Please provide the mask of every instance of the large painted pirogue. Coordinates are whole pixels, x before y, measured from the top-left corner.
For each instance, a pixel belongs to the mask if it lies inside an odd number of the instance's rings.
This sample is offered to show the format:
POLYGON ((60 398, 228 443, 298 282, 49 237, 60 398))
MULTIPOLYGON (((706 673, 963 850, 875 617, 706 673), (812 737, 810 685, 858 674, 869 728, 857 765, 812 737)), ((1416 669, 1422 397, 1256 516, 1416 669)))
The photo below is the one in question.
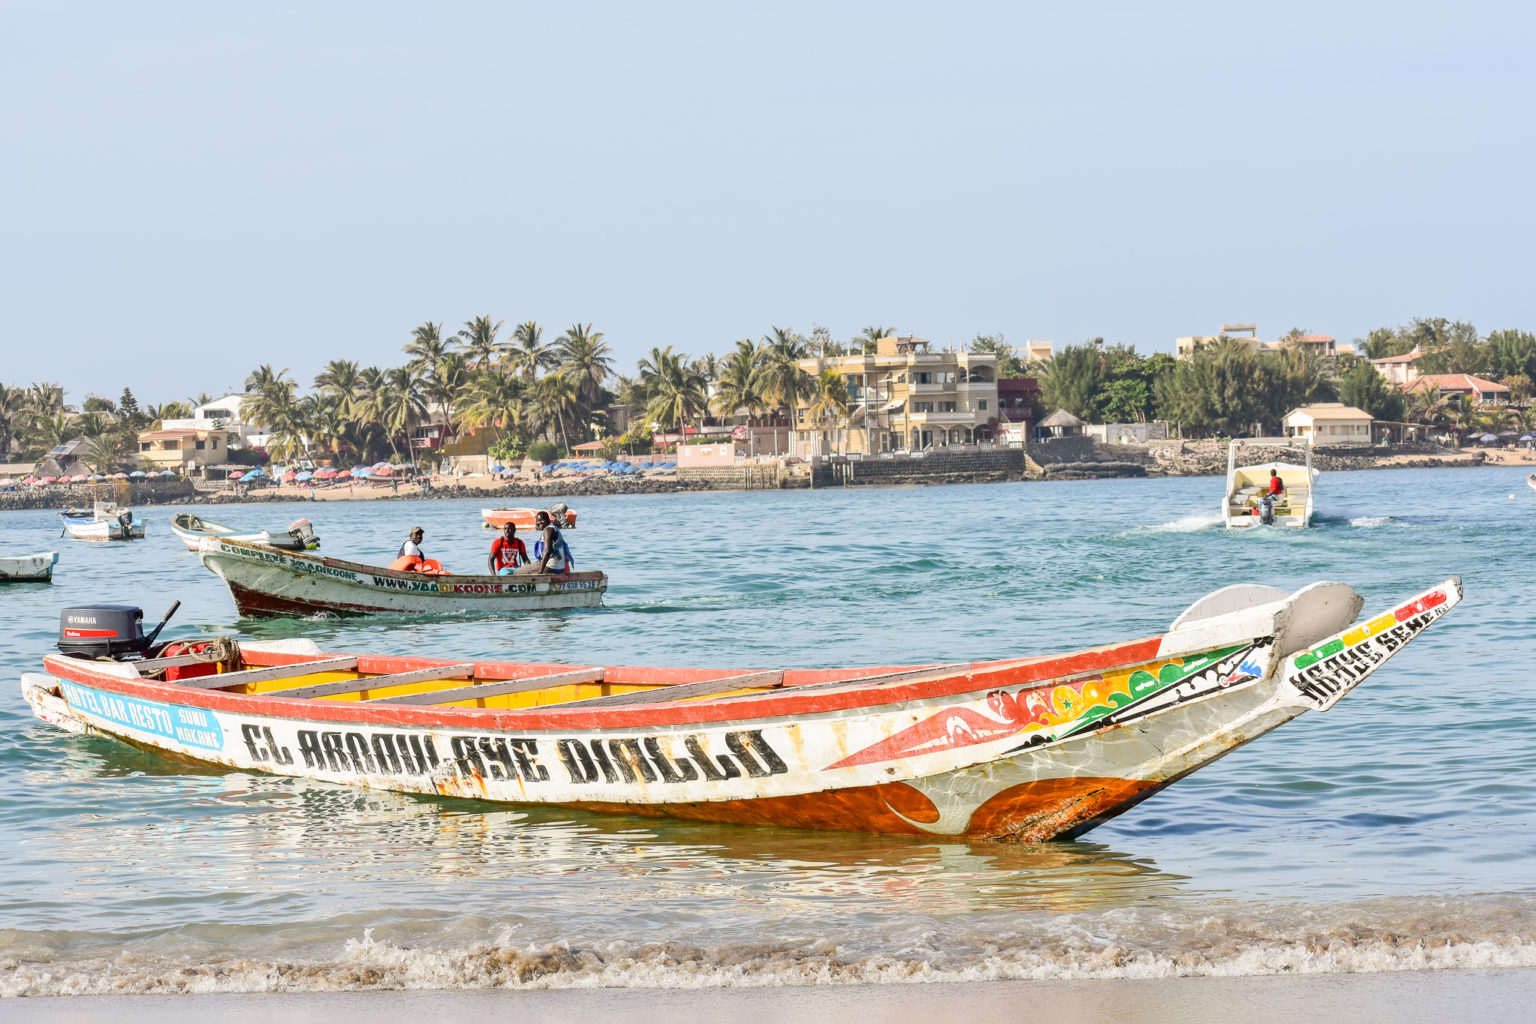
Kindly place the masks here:
POLYGON ((532 664, 320 653, 308 640, 219 645, 205 651, 153 646, 137 630, 103 625, 138 609, 70 609, 63 615, 61 647, 75 650, 103 631, 126 636, 110 661, 55 654, 44 657, 46 673, 23 676, 22 690, 38 717, 76 732, 102 733, 195 761, 366 787, 724 822, 880 832, 1039 840, 1080 834, 1221 755, 1309 710, 1326 710, 1461 599, 1461 584, 1454 578, 1354 627, 1361 598, 1345 584, 1318 583, 1290 595, 1269 587, 1229 586, 1192 605, 1160 636, 1057 656, 980 663, 834 670, 739 671, 532 664), (151 658, 125 661, 136 646, 151 658))

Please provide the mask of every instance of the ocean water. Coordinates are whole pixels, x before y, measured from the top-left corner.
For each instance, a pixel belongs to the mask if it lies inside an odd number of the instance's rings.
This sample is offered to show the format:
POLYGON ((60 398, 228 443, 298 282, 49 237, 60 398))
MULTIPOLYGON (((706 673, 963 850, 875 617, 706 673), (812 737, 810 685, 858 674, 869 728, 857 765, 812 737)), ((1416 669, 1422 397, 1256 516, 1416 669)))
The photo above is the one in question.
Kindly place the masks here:
MULTIPOLYGON (((148 539, 99 546, 60 538, 52 513, 6 513, 5 551, 61 550, 55 585, 0 590, 0 995, 484 987, 711 986, 1253 974, 1536 966, 1536 715, 1529 695, 1536 658, 1531 588, 1536 562, 1536 495, 1516 468, 1325 473, 1314 530, 1225 532, 1218 523, 1219 478, 581 498, 571 542, 579 567, 603 567, 612 577, 604 608, 496 621, 237 621, 226 591, 168 531, 169 509, 147 509, 148 539), (1049 653, 1159 632, 1204 592, 1241 580, 1294 588, 1325 578, 1353 584, 1371 612, 1456 573, 1465 579, 1465 602, 1327 714, 1308 714, 1196 773, 1078 841, 1024 845, 706 825, 359 791, 297 780, 186 768, 112 741, 71 736, 33 720, 15 683, 53 645, 61 606, 102 601, 137 603, 153 622, 178 598, 183 606, 166 635, 311 636, 324 648, 598 663, 781 667, 966 660, 1049 653)), ((411 525, 424 526, 426 553, 463 572, 483 565, 491 534, 480 526, 477 502, 381 502, 219 507, 218 520, 263 527, 311 517, 329 554, 387 562, 411 525)))

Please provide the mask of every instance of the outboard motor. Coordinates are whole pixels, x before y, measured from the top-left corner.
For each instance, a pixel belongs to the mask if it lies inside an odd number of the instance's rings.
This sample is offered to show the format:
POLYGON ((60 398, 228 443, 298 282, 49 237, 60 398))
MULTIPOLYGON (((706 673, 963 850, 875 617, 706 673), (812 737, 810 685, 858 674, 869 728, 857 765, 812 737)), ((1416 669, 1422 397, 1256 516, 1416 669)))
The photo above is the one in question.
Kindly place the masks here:
POLYGON ((1261 497, 1259 504, 1259 514, 1260 522, 1264 525, 1273 525, 1274 521, 1274 501, 1272 495, 1266 494, 1261 497))
POLYGON ((92 659, 105 658, 120 660, 145 657, 164 627, 180 606, 177 600, 151 633, 146 636, 142 631, 143 610, 134 606, 110 604, 64 608, 61 612, 57 648, 65 655, 92 659))
POLYGON ((133 514, 131 510, 122 510, 117 517, 118 522, 124 530, 131 530, 133 521, 133 514))
POLYGON ((313 550, 319 547, 320 540, 308 519, 301 519, 289 525, 288 534, 298 542, 304 550, 313 550))

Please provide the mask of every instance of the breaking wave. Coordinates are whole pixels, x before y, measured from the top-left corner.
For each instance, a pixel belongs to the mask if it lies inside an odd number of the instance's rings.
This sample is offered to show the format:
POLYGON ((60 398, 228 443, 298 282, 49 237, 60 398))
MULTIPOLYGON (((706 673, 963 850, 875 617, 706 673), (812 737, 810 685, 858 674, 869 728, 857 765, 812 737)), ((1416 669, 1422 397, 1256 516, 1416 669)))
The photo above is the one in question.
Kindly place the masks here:
POLYGON ((198 956, 190 949, 72 959, 37 935, 28 940, 13 931, 0 958, 0 996, 253 993, 447 989, 667 988, 682 989, 976 981, 1112 979, 1323 974, 1536 967, 1536 914, 1528 901, 1470 907, 1464 902, 1416 910, 1365 906, 1300 909, 1277 906, 1208 914, 1151 908, 1015 921, 1013 929, 982 932, 938 926, 887 937, 881 948, 865 948, 860 939, 807 938, 765 942, 527 940, 512 926, 487 939, 442 945, 377 939, 370 928, 327 955, 266 956, 236 952, 198 956))

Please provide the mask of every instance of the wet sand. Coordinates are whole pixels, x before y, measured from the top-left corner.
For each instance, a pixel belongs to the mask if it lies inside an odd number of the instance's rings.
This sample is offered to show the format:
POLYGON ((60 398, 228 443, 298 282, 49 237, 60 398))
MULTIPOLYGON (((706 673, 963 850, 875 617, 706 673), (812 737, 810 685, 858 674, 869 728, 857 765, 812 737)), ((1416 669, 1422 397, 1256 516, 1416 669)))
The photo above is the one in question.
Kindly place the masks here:
POLYGON ((1530 1005, 1536 998, 1536 970, 1505 970, 1207 978, 711 989, 598 989, 347 992, 293 994, 52 997, 5 1000, 0 1010, 8 1024, 96 1024, 101 1020, 182 1024, 268 1022, 330 1024, 337 1020, 417 1020, 446 1015, 463 1020, 528 1019, 542 1022, 589 1021, 607 1023, 660 1019, 703 1024, 745 1018, 764 1024, 821 1020, 899 1021, 903 1024, 939 1024, 956 1020, 1050 1022, 1058 1024, 1197 1022, 1343 1021, 1388 1020, 1401 1024, 1475 1019, 1484 1023, 1530 1020, 1530 1005))

